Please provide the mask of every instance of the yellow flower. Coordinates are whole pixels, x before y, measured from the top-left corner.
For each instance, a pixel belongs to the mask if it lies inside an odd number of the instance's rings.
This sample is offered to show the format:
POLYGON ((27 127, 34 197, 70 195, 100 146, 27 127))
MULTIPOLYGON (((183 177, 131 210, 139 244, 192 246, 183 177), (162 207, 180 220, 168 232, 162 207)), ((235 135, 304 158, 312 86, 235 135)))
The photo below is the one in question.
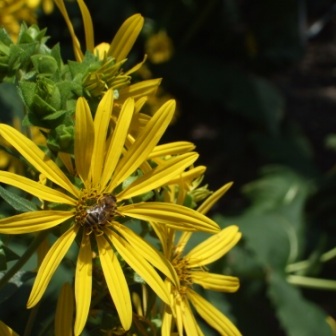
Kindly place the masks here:
POLYGON ((109 89, 98 106, 94 119, 85 98, 79 98, 76 106, 74 160, 80 183, 75 185, 54 162, 30 140, 10 126, 4 124, 0 124, 0 135, 9 143, 37 170, 59 188, 53 188, 12 173, 0 171, 0 182, 19 188, 45 201, 68 207, 68 210, 56 210, 55 206, 48 210, 42 210, 20 214, 0 220, 0 234, 21 234, 47 230, 67 221, 69 228, 55 242, 40 265, 27 305, 31 307, 39 302, 58 266, 77 236, 82 237, 75 271, 75 290, 76 308, 75 335, 79 335, 83 329, 87 319, 91 297, 92 273, 92 253, 96 245, 105 280, 124 329, 129 330, 132 320, 131 300, 126 280, 114 250, 138 273, 163 301, 169 304, 169 297, 166 287, 154 267, 176 284, 176 275, 170 264, 153 248, 124 224, 129 217, 151 222, 158 222, 178 230, 200 230, 214 233, 219 231, 217 224, 199 212, 180 205, 161 202, 136 202, 134 197, 159 188, 192 164, 198 158, 196 153, 186 153, 153 168, 149 170, 146 161, 168 126, 174 113, 175 101, 170 101, 163 105, 140 132, 128 149, 124 146, 134 110, 134 101, 130 99, 126 100, 119 114, 112 134, 109 125, 113 108, 113 91, 109 89), (131 184, 123 185, 126 180, 143 166, 147 168, 131 184))
MULTIPOLYGON (((130 85, 131 81, 131 74, 140 69, 146 59, 125 72, 123 71, 123 67, 127 59, 127 57, 142 29, 144 22, 144 18, 139 14, 135 14, 128 18, 121 26, 110 44, 104 42, 95 47, 94 36, 94 27, 89 10, 83 0, 77 0, 82 16, 84 25, 86 50, 95 55, 100 62, 100 66, 93 68, 83 80, 86 91, 93 96, 100 96, 109 88, 114 88, 114 93, 118 103, 122 103, 129 97, 136 99, 150 94, 154 94, 160 84, 161 79, 151 79, 130 85)), ((75 32, 63 0, 54 0, 60 10, 65 20, 72 39, 75 57, 78 62, 84 61, 84 53, 75 32)))
MULTIPOLYGON (((175 231, 171 229, 153 224, 162 244, 164 255, 170 260, 174 267, 179 279, 179 286, 175 286, 168 278, 166 282, 171 294, 172 306, 166 306, 163 317, 162 335, 171 335, 174 329, 174 322, 179 335, 187 335, 194 336, 203 334, 193 314, 192 305, 199 315, 211 326, 218 331, 220 335, 227 335, 234 336, 241 334, 227 317, 196 292, 193 288, 196 284, 206 289, 223 292, 235 292, 239 287, 239 279, 232 276, 211 273, 207 271, 205 266, 219 259, 235 246, 241 237, 237 227, 233 225, 224 229, 202 242, 187 253, 184 253, 185 247, 191 235, 191 232, 186 232, 181 235, 179 241, 175 246, 175 231)), ((208 197, 197 210, 204 214, 208 212, 216 201, 228 190, 232 183, 228 183, 208 197)))
POLYGON ((159 31, 159 32, 150 36, 146 42, 145 47, 145 51, 148 56, 148 58, 152 63, 157 64, 161 63, 166 62, 172 57, 174 49, 172 41, 165 31, 159 31))
POLYGON ((27 3, 29 7, 35 9, 35 10, 40 6, 42 6, 42 8, 45 14, 50 14, 53 10, 54 9, 54 5, 53 0, 26 0, 27 3))
POLYGON ((24 21, 28 24, 36 23, 36 18, 34 10, 28 6, 26 0, 0 0, 0 27, 4 27, 14 41, 16 40, 20 30, 20 23, 24 21))

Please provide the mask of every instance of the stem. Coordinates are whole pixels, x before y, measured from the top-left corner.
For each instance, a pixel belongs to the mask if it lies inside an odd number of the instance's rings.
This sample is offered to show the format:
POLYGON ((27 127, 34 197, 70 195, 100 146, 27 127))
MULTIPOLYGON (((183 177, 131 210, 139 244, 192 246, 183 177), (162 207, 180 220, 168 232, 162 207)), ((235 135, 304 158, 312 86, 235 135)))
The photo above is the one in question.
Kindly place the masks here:
MULTIPOLYGON (((303 260, 305 261, 301 261, 287 265, 286 270, 286 272, 295 272, 303 270, 309 268, 311 265, 311 261, 309 260, 303 260)), ((321 255, 319 259, 322 263, 326 262, 334 258, 336 258, 336 247, 334 247, 334 248, 322 254, 321 255)))
POLYGON ((43 231, 38 234, 30 245, 25 252, 20 258, 7 272, 0 280, 0 289, 7 284, 10 279, 17 273, 30 258, 44 239, 47 235, 48 233, 47 231, 43 231))
POLYGON ((331 290, 336 291, 336 281, 317 278, 308 277, 297 275, 288 275, 287 278, 288 283, 299 286, 304 287, 322 290, 331 290))

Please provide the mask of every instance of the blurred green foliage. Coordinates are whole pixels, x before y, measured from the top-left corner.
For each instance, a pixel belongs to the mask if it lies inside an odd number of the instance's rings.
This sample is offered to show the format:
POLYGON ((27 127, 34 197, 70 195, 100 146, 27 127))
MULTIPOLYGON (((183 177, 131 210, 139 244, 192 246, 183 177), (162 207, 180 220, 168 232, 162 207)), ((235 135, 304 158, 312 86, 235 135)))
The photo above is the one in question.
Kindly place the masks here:
MULTIPOLYGON (((336 166, 328 164, 336 159, 334 137, 326 132, 318 135, 327 145, 324 149, 305 133, 305 125, 287 112, 287 97, 274 80, 277 76, 291 73, 305 56, 309 42, 304 29, 310 18, 317 20, 331 9, 332 1, 288 1, 274 2, 266 0, 251 1, 225 0, 119 1, 87 0, 95 27, 96 43, 110 41, 123 19, 138 11, 146 18, 145 30, 129 58, 134 63, 142 58, 145 40, 154 32, 164 29, 173 40, 175 52, 171 60, 161 64, 147 63, 154 77, 163 77, 163 87, 178 100, 180 111, 177 120, 166 137, 170 140, 192 140, 201 154, 200 163, 208 166, 206 178, 212 188, 216 188, 229 180, 235 181, 235 186, 215 209, 215 218, 221 226, 237 223, 243 233, 243 242, 228 255, 224 262, 213 264, 213 271, 236 274, 241 280, 241 289, 235 294, 218 296, 209 293, 207 298, 229 315, 244 335, 277 335, 302 336, 331 335, 331 330, 325 321, 327 314, 336 317, 335 291, 304 288, 288 283, 288 276, 292 274, 308 277, 336 280, 336 258, 325 260, 320 257, 336 246, 336 166), (306 259, 306 267, 294 272, 291 266, 306 259), (322 161, 315 160, 327 155, 331 157, 322 161)), ((49 16, 39 13, 40 28, 48 27, 51 48, 56 41, 61 43, 62 57, 66 59, 72 57, 72 45, 61 14, 56 11, 49 16)), ((17 99, 7 86, 1 85, 0 92, 1 121, 9 122, 11 111, 19 111, 17 99)), ((69 2, 69 12, 79 36, 83 35, 83 28, 76 4, 69 2)), ((26 301, 27 290, 22 299, 10 301, 10 310, 0 312, 1 318, 8 317, 20 300, 26 301)), ((39 309, 41 325, 47 324, 48 310, 39 309)), ((23 292, 23 281, 16 289, 23 292)), ((308 114, 306 119, 314 119, 316 115, 308 114)), ((325 129, 328 130, 330 121, 325 120, 325 129)), ((3 253, 0 246, 0 260, 1 266, 3 253)), ((12 297, 21 297, 16 293, 12 297)), ((206 335, 212 335, 208 329, 206 335)))

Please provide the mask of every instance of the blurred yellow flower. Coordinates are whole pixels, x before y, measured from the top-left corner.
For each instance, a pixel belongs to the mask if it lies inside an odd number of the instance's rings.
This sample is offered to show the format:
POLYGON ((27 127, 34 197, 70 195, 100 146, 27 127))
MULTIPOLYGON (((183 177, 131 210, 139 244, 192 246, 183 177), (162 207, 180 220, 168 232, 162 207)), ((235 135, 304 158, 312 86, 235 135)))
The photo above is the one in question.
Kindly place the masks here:
POLYGON ((166 62, 171 59, 174 51, 173 42, 170 38, 165 31, 159 31, 159 32, 150 36, 147 40, 145 44, 145 51, 149 59, 152 63, 157 64, 166 62))
POLYGON ((28 24, 32 24, 36 22, 36 16, 34 8, 29 6, 26 0, 0 0, 0 27, 4 27, 13 40, 16 41, 18 35, 20 30, 20 25, 23 21, 28 24))
POLYGON ((53 0, 26 0, 27 3, 30 8, 36 9, 40 7, 41 6, 43 11, 45 14, 49 14, 53 11, 54 7, 54 3, 53 0))

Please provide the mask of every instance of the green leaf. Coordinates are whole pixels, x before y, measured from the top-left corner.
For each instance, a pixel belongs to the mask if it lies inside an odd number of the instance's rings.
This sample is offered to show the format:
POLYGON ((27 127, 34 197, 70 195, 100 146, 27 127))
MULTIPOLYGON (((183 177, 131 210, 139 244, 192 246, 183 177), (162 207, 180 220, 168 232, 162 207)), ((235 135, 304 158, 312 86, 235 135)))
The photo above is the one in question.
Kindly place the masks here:
POLYGON ((37 206, 33 203, 11 191, 0 186, 0 196, 10 205, 16 210, 20 212, 35 211, 37 210, 37 206))
POLYGON ((305 299, 297 288, 287 283, 284 277, 277 273, 271 272, 269 279, 268 295, 276 310, 276 314, 283 328, 288 336, 331 336, 331 330, 326 321, 326 314, 314 304, 305 299))
POLYGON ((240 217, 226 218, 222 216, 218 216, 214 219, 222 226, 226 226, 233 223, 237 224, 241 230, 248 249, 254 252, 257 259, 265 269, 270 269, 284 270, 287 264, 298 259, 304 248, 304 235, 305 230, 304 211, 305 202, 310 191, 310 184, 305 180, 289 169, 282 167, 268 167, 261 178, 252 182, 244 187, 244 192, 251 201, 251 204, 240 217))
MULTIPOLYGON (((7 284, 2 287, 0 291, 0 303, 3 307, 4 306, 4 302, 17 292, 25 283, 35 276, 34 272, 20 270, 9 280, 7 284)), ((0 272, 0 279, 4 276, 5 272, 0 272)))

